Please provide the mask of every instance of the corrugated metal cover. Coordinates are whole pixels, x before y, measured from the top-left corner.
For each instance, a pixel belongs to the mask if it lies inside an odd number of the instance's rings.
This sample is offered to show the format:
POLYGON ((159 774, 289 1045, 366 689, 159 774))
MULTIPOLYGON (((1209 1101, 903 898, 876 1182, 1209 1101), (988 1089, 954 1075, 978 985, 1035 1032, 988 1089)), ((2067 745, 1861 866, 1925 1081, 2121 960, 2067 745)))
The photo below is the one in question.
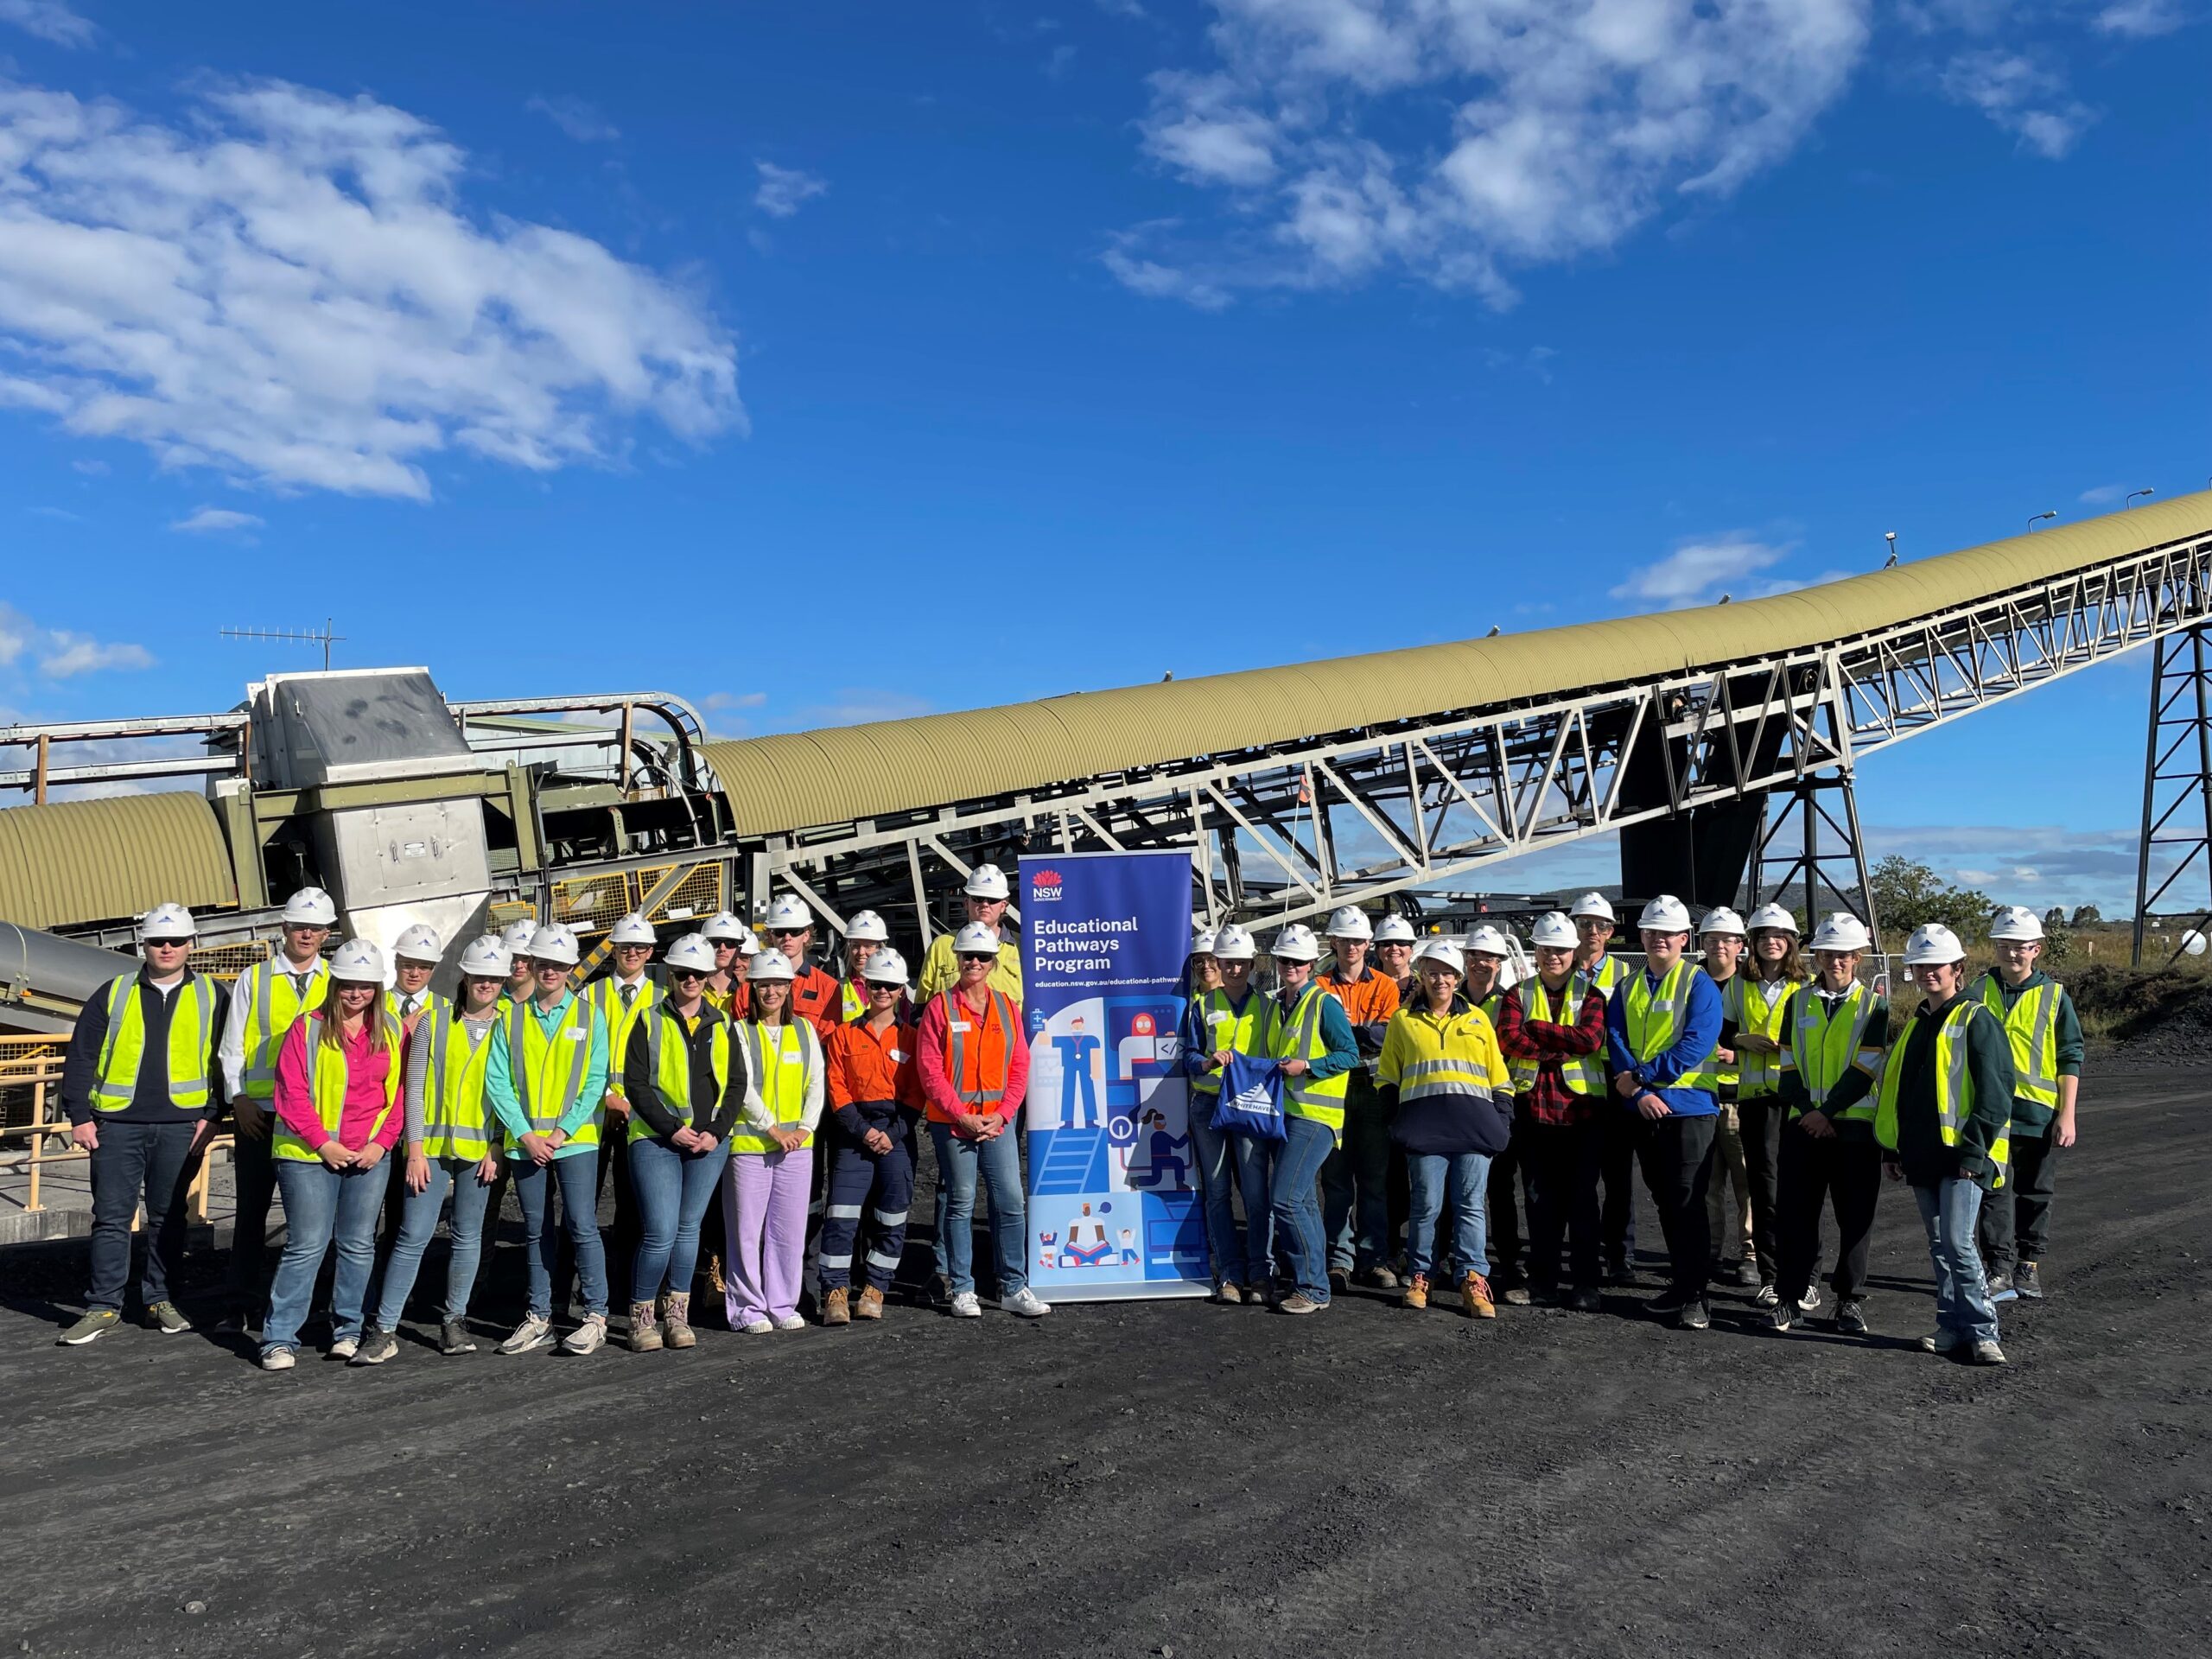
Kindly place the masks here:
POLYGON ((704 754, 728 794, 738 834, 772 834, 1224 753, 1463 709, 1548 701, 1594 684, 1645 679, 1871 633, 1940 609, 2212 531, 2212 493, 2199 493, 1764 600, 1286 667, 1156 683, 982 710, 704 746, 704 754))
POLYGON ((215 812, 205 797, 181 791, 0 809, 0 917, 34 929, 122 920, 141 915, 161 902, 179 902, 191 907, 235 906, 237 897, 229 857, 215 812))

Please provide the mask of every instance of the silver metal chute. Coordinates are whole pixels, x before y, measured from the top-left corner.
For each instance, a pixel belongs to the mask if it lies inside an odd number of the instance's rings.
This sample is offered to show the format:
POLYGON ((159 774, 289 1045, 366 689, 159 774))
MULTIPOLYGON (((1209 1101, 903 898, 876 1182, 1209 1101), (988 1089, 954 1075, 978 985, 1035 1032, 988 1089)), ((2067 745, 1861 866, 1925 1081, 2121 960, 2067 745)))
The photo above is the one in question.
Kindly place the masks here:
POLYGON ((135 957, 0 920, 0 1031, 40 1034, 67 1033, 84 1002, 117 976, 135 972, 138 964, 135 957))

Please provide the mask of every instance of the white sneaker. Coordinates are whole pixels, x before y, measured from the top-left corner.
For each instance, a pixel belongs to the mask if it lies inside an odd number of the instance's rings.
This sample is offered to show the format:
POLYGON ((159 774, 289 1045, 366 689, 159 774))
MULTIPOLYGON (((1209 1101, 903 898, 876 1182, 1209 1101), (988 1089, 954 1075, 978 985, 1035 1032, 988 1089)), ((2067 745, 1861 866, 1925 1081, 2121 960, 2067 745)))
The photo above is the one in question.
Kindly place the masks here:
POLYGON ((606 1314, 587 1314, 581 1325, 562 1344, 563 1351, 572 1356, 587 1356, 598 1351, 605 1344, 607 1323, 606 1314))
POLYGON ((1822 1295, 1817 1286, 1809 1287, 1798 1300, 1796 1305, 1800 1311, 1808 1314, 1817 1311, 1822 1304, 1822 1295))
POLYGON ((1966 1339, 1961 1334, 1945 1329, 1939 1329, 1932 1334, 1920 1338, 1917 1344, 1923 1351, 1937 1354, 1948 1354, 1965 1344, 1966 1339))
POLYGON ((550 1319, 531 1313, 518 1325, 509 1337, 499 1344, 497 1351, 503 1355, 519 1355, 544 1346, 552 1339, 550 1319))
POLYGON ((749 1335, 769 1334, 776 1328, 772 1322, 765 1318, 760 1318, 747 1322, 740 1327, 741 1332, 749 1335))
POLYGON ((359 1351, 359 1341, 358 1338, 348 1337, 340 1338, 334 1343, 328 1351, 328 1357, 333 1359, 350 1361, 359 1351))
POLYGON ((795 1312, 775 1321, 773 1326, 774 1330, 788 1332, 806 1329, 806 1320, 795 1312))
POLYGON ((973 1291, 958 1293, 953 1295, 950 1304, 950 1313, 953 1318, 978 1319, 982 1317, 982 1310, 978 1296, 973 1291))
POLYGON ((1037 1296, 1033 1288, 1025 1286, 1011 1296, 1001 1298, 1001 1306, 1004 1311, 1020 1317, 1033 1318, 1044 1316, 1051 1312, 1051 1306, 1037 1296))
POLYGON ((1757 1291, 1752 1300, 1756 1306, 1769 1308, 1774 1308, 1778 1304, 1778 1294, 1773 1284, 1763 1284, 1757 1291))
POLYGON ((296 1362, 295 1351, 288 1348, 278 1348, 264 1353, 260 1359, 261 1369, 270 1371, 287 1370, 295 1367, 296 1362))

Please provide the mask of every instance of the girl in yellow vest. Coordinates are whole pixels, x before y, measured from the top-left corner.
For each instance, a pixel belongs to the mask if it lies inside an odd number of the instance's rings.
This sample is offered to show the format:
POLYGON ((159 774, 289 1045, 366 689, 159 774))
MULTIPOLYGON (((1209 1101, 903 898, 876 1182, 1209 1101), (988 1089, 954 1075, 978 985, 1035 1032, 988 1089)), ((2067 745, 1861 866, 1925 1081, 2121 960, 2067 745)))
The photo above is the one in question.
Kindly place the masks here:
POLYGON ((399 1024, 379 1006, 385 971, 383 952, 372 944, 355 938, 342 944, 329 961, 330 1001, 292 1026, 280 1050, 273 1103, 276 1118, 273 1153, 289 1235, 273 1282, 261 1357, 265 1370, 290 1370, 322 1260, 334 1237, 339 1258, 332 1299, 333 1358, 352 1359, 359 1347, 364 1306, 374 1262, 375 1227, 390 1170, 386 1156, 399 1136, 404 1117, 397 1108, 402 1037, 399 1024))
POLYGON ((1277 935, 1271 950, 1281 983, 1265 1004, 1265 1042, 1283 1077, 1286 1141, 1273 1154, 1266 1188, 1274 1236, 1286 1251, 1292 1289, 1275 1302, 1277 1313, 1307 1316, 1327 1308, 1331 1299, 1319 1180, 1322 1166, 1342 1136, 1349 1073, 1359 1063, 1355 1039, 1343 1006, 1313 978, 1319 948, 1310 929, 1291 923, 1277 935))
POLYGON ((1211 1127, 1223 1087, 1222 1071, 1231 1053, 1266 1056, 1266 995, 1251 984, 1257 945, 1248 930, 1231 922, 1201 940, 1210 949, 1195 953, 1192 996, 1185 1020, 1183 1057, 1190 1084, 1193 1147, 1200 1166, 1216 1303, 1265 1305, 1273 1299, 1273 1236, 1268 1203, 1269 1143, 1248 1134, 1211 1127), (1245 1223, 1241 1233, 1234 1224, 1229 1188, 1232 1182, 1243 1200, 1245 1223))
MULTIPOLYGON (((1810 978, 1802 958, 1798 927, 1792 913, 1771 903, 1755 911, 1749 919, 1750 960, 1739 978, 1743 984, 1726 1006, 1733 1019, 1728 1047, 1737 1078, 1736 1109, 1748 1189, 1752 1247, 1745 1260, 1756 1267, 1755 1305, 1773 1307, 1780 1252, 1777 1218, 1780 1147, 1786 1109, 1781 1093, 1782 1054, 1789 1038, 1783 1023, 1784 1005, 1810 978)), ((1817 1309, 1821 1298, 1808 1281, 1801 1313, 1817 1309)), ((1817 1272, 1817 1259, 1808 1265, 1808 1274, 1817 1272)))
POLYGON ((499 939, 486 935, 472 942, 461 953, 461 1001, 426 1010, 409 1034, 404 1087, 404 1210, 385 1263, 377 1312, 353 1363, 378 1364, 397 1355, 397 1331, 427 1249, 451 1195, 450 1246, 441 1325, 441 1352, 452 1357, 476 1351, 465 1321, 480 1260, 487 1205, 501 1175, 500 1132, 484 1091, 490 1049, 502 1033, 501 1002, 512 962, 499 939))
POLYGON ((700 931, 714 950, 717 967, 708 981, 703 993, 708 1003, 734 1021, 743 1020, 749 1011, 747 977, 750 963, 762 950, 760 941, 734 912, 721 912, 710 918, 700 931))
POLYGON ((733 1267, 725 1294, 730 1326, 750 1335, 804 1328, 796 1307, 802 1285, 815 1131, 823 1106, 824 1068, 821 1043, 811 1022, 793 1017, 790 995, 795 973, 789 956, 772 949, 756 955, 747 976, 751 1014, 737 1028, 746 1070, 746 1087, 739 1124, 729 1138, 732 1154, 723 1185, 723 1207, 733 1267))

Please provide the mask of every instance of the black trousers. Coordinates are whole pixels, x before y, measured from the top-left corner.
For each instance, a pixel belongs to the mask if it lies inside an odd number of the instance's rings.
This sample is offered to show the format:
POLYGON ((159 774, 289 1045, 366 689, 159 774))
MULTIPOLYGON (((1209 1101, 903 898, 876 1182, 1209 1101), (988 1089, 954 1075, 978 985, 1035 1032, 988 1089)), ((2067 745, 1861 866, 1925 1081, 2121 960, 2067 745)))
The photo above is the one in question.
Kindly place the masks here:
POLYGON ((1669 1258, 1671 1287, 1676 1295, 1701 1300, 1706 1294, 1711 1266, 1711 1241, 1706 1208, 1718 1120, 1714 1116, 1689 1116, 1674 1115, 1642 1123, 1640 1154, 1644 1179, 1659 1213, 1669 1258))
POLYGON ((1643 1121, 1632 1107, 1609 1090, 1599 1109, 1602 1201, 1601 1221, 1604 1254, 1608 1265, 1629 1262, 1635 1251, 1634 1190, 1635 1172, 1643 1121))
MULTIPOLYGON (((594 1209, 601 1204, 610 1179, 615 1186, 614 1213, 612 1228, 601 1230, 609 1286, 626 1288, 631 1285, 632 1265, 641 1231, 632 1183, 629 1178, 627 1118, 609 1114, 602 1133, 595 1173, 594 1209)), ((562 1236, 562 1268, 558 1285, 568 1285, 574 1256, 564 1231, 562 1236)), ((616 1294, 615 1301, 627 1301, 626 1294, 616 1294)))
POLYGON ((89 1155, 93 1209, 88 1311, 121 1311, 130 1271, 133 1249, 132 1221, 143 1195, 149 1240, 142 1281, 142 1299, 147 1306, 174 1300, 169 1280, 181 1269, 188 1192, 194 1164, 189 1154, 197 1127, 194 1122, 100 1122, 99 1144, 89 1155))
POLYGON ((1780 1269, 1776 1283, 1778 1296, 1785 1304, 1802 1297, 1812 1283, 1819 1262, 1822 1207, 1833 1207, 1839 1234, 1839 1251, 1830 1283, 1840 1300, 1862 1296, 1867 1276, 1869 1241, 1884 1175, 1881 1149, 1870 1136, 1847 1132, 1816 1140, 1795 1122, 1782 1131, 1779 1153, 1780 1269))
POLYGON ((1751 1212, 1753 1244, 1763 1284, 1776 1283, 1778 1255, 1777 1204, 1780 1144, 1785 1109, 1777 1096, 1767 1095, 1738 1101, 1738 1114, 1751 1212))
POLYGON ((1494 1277, 1501 1287, 1518 1287, 1529 1281, 1533 1274, 1524 1274, 1521 1263, 1522 1237, 1516 1191, 1516 1175, 1522 1170, 1522 1127, 1516 1122, 1505 1152, 1494 1155, 1488 1174, 1485 1195, 1486 1247, 1494 1277))
POLYGON ((1559 1283, 1562 1243, 1571 1238, 1571 1282, 1575 1289, 1596 1288, 1600 1278, 1600 1205, 1599 1190, 1603 1159, 1603 1130, 1595 1118, 1579 1123, 1554 1125, 1528 1122, 1516 1125, 1515 1137, 1529 1204, 1529 1281, 1538 1291, 1553 1291, 1559 1283))
POLYGON ((2049 1221, 2060 1154, 2050 1125, 2037 1135, 2015 1132, 2011 1139, 2011 1161, 2004 1187, 1984 1195, 1976 1231, 1981 1258, 1988 1274, 2010 1273, 2019 1261, 2041 1262, 2049 1243, 2049 1221))
POLYGON ((233 1312, 256 1317, 265 1308, 271 1273, 268 1246, 269 1218, 276 1192, 272 1141, 275 1119, 273 1103, 261 1101, 264 1134, 258 1141, 234 1135, 232 1154, 234 1185, 234 1222, 226 1280, 226 1295, 233 1312))

